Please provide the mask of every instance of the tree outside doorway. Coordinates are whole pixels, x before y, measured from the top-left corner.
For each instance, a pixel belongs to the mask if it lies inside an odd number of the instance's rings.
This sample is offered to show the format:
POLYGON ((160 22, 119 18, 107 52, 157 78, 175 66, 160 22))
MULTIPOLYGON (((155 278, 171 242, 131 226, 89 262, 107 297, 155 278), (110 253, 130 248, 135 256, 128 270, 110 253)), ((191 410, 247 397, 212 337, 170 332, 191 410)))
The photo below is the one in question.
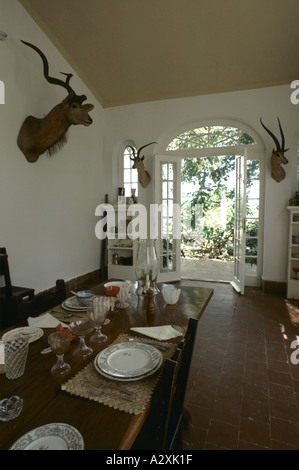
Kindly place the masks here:
MULTIPOLYGON (((210 156, 198 158, 182 158, 181 173, 181 202, 183 215, 188 210, 191 215, 191 224, 187 227, 183 219, 182 224, 181 256, 182 262, 182 277, 194 278, 194 273, 209 280, 229 280, 232 271, 234 239, 235 191, 235 156, 210 156), (195 260, 201 260, 201 271, 196 268, 195 260), (213 262, 208 266, 207 261, 213 262)), ((247 253, 252 255, 246 259, 251 265, 256 264, 257 247, 255 241, 257 229, 256 223, 254 220, 249 227, 250 232, 246 247, 247 253)), ((248 190, 254 186, 255 178, 259 171, 258 162, 253 160, 248 166, 248 190)), ((247 207, 247 217, 250 216, 250 207, 247 207)))

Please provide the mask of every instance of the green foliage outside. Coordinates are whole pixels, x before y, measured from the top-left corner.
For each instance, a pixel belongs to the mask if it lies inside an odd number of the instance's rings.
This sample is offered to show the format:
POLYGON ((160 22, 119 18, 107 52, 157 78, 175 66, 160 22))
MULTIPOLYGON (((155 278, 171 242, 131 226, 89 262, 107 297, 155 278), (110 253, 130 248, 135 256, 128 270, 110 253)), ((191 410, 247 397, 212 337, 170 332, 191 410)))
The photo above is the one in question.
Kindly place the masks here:
MULTIPOLYGON (((191 212, 191 227, 186 227, 182 218, 182 256, 215 259, 232 260, 233 250, 233 239, 235 200, 235 155, 230 156, 210 156, 198 158, 186 158, 182 160, 182 183, 192 183, 191 190, 186 200, 182 205, 182 214, 188 208, 191 212), (203 218, 199 218, 197 214, 199 204, 202 209, 203 218)), ((252 220, 247 231, 249 238, 246 243, 248 255, 257 256, 257 239, 253 238, 257 236, 258 220, 252 220)), ((248 162, 247 179, 247 188, 254 184, 255 179, 258 175, 259 169, 258 162, 254 160, 248 162)), ((251 144, 255 142, 247 133, 243 133, 239 132, 237 144, 251 144)), ((231 142, 227 143, 231 135, 235 139, 236 129, 225 129, 226 145, 232 145, 231 142)), ((217 146, 217 139, 210 130, 205 138, 217 146)), ((190 141, 186 138, 179 142, 179 148, 190 148, 190 141)), ((191 148, 195 148, 196 139, 193 132, 191 148)), ((248 258, 247 262, 252 264, 256 263, 256 258, 248 258)), ((202 146, 205 137, 201 133, 200 137, 202 146)), ((249 206, 247 212, 247 217, 251 216, 249 206)))

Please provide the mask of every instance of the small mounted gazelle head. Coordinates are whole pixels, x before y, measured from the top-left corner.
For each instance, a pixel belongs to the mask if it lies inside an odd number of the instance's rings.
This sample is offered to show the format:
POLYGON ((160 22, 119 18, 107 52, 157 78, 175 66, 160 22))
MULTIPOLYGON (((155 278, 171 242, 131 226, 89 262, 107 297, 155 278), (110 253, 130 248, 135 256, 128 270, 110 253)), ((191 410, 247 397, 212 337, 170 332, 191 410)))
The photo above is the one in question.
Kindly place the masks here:
POLYGON ((286 174, 284 170, 280 165, 289 163, 284 154, 289 149, 285 149, 285 139, 284 135, 279 118, 278 119, 279 126, 281 137, 281 145, 278 139, 263 123, 261 117, 260 119, 261 124, 266 131, 272 138, 276 146, 276 149, 273 149, 271 157, 271 166, 272 170, 271 175, 273 179, 277 182, 279 182, 285 178, 286 174))
POLYGON ((147 187, 151 180, 151 176, 150 175, 144 168, 144 154, 141 158, 140 155, 141 151, 146 147, 157 142, 151 142, 139 148, 139 149, 136 154, 136 150, 133 147, 129 146, 131 149, 133 153, 133 157, 129 157, 134 163, 132 168, 137 169, 138 173, 138 180, 142 187, 147 187))

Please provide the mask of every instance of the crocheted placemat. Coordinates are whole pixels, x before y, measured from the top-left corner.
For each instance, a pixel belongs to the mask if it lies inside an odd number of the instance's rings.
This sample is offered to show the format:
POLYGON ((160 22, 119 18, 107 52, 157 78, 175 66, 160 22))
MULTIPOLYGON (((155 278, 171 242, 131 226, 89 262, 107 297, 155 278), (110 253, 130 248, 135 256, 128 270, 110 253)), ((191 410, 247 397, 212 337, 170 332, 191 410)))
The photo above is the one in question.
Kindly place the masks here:
MULTIPOLYGON (((127 412, 131 414, 138 415, 145 409, 146 405, 150 398, 159 379, 160 375, 159 371, 150 376, 140 380, 130 381, 118 381, 107 378, 98 373, 94 365, 94 360, 93 360, 72 378, 61 385, 61 389, 73 395, 79 396, 106 405, 115 409, 127 412)), ((162 344, 168 347, 166 350, 161 352, 164 359, 171 357, 176 347, 175 344, 156 341, 157 345, 162 344)), ((112 344, 124 342, 128 341, 128 335, 122 333, 112 344)), ((129 335, 137 341, 141 339, 140 338, 129 335)), ((155 341, 149 340, 150 344, 154 345, 155 341)), ((141 342, 148 342, 143 337, 141 342)))

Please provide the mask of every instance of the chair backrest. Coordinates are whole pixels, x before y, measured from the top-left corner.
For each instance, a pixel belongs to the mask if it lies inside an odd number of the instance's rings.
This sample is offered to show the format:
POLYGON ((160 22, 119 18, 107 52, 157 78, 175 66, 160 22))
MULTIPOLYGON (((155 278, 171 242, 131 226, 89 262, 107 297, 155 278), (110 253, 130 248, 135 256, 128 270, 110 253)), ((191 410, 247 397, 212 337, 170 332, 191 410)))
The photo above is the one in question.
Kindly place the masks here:
POLYGON ((6 252, 5 248, 0 248, 0 276, 4 276, 4 281, 5 285, 1 288, 5 292, 5 296, 8 298, 12 296, 12 289, 8 260, 8 256, 6 252))
POLYGON ((20 296, 16 297, 17 320, 19 322, 24 320, 29 317, 34 317, 56 306, 64 301, 67 297, 66 292, 66 288, 64 280, 60 279, 56 281, 56 290, 49 290, 36 295, 30 300, 25 300, 20 296))
POLYGON ((192 357, 196 335, 198 320, 190 317, 187 333, 181 342, 168 365, 166 360, 166 362, 169 372, 164 373, 173 378, 170 390, 170 398, 168 407, 166 425, 164 430, 163 445, 163 449, 173 449, 177 445, 182 446, 181 437, 184 402, 187 385, 192 357), (172 361, 176 364, 171 364, 172 361))
POLYGON ((177 348, 172 358, 165 361, 161 377, 153 395, 149 414, 144 426, 134 445, 134 449, 168 450, 177 449, 181 449, 182 425, 184 401, 188 378, 197 328, 198 320, 190 317, 187 331, 185 336, 177 348))

